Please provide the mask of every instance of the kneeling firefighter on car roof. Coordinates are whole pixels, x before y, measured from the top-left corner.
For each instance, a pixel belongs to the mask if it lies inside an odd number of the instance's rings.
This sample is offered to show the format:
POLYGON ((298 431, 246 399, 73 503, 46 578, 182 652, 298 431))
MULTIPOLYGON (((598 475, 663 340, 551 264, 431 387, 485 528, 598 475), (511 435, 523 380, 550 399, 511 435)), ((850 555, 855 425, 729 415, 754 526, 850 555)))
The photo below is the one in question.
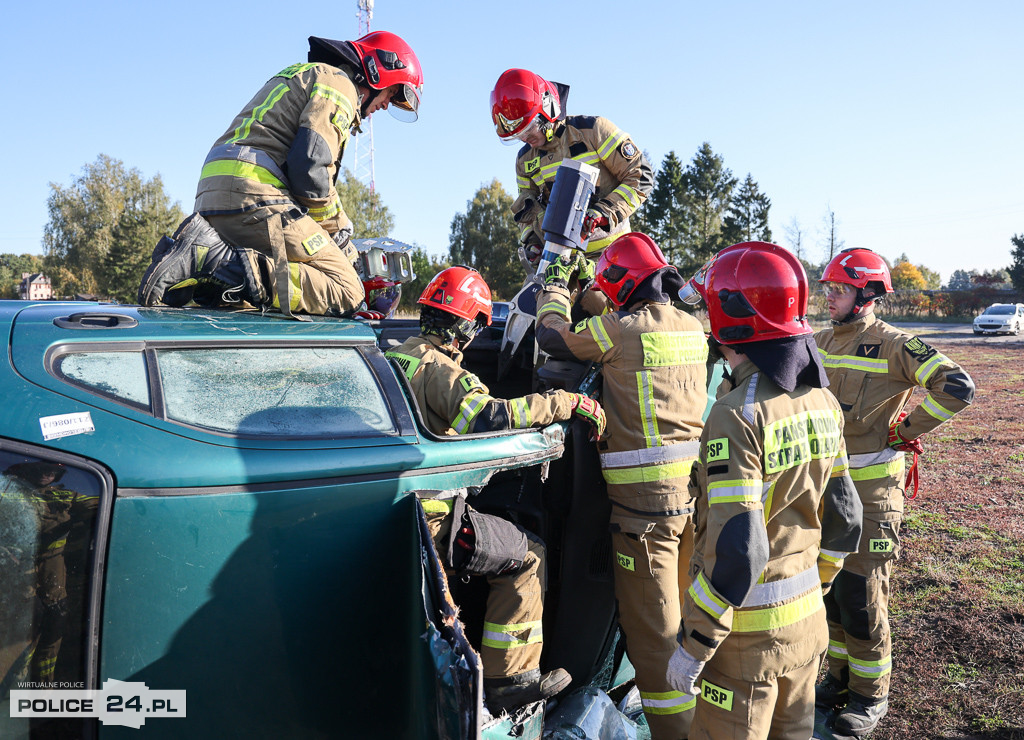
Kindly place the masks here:
POLYGON ((814 682, 828 635, 822 592, 830 586, 846 555, 858 549, 862 510, 848 472, 840 406, 831 392, 807 322, 808 282, 799 260, 783 248, 760 241, 729 246, 713 257, 679 294, 685 302, 707 306, 713 343, 731 367, 707 419, 700 440, 700 456, 691 473, 690 486, 696 501, 696 534, 690 586, 684 597, 677 650, 669 664, 668 679, 676 689, 698 697, 689 739, 806 739, 812 736, 814 682))
POLYGON ((358 134, 361 121, 381 108, 404 121, 416 121, 423 79, 419 61, 410 46, 395 34, 378 30, 351 42, 309 37, 308 63, 293 64, 272 77, 239 114, 209 152, 201 172, 194 212, 179 228, 174 237, 161 240, 139 289, 140 304, 182 306, 192 301, 204 306, 249 304, 258 308, 277 308, 285 314, 350 315, 363 307, 364 289, 353 263, 358 254, 350 241, 354 226, 342 207, 336 185, 342 155, 352 132, 358 134))
POLYGON ((675 690, 666 680, 667 664, 675 649, 680 614, 679 606, 693 545, 692 500, 686 482, 697 453, 703 413, 707 404, 707 343, 700 321, 671 305, 671 300, 684 282, 653 240, 641 233, 628 233, 615 240, 599 257, 596 267, 596 286, 617 310, 573 324, 568 321, 573 287, 585 288, 594 276, 592 263, 584 257, 560 258, 545 271, 545 291, 540 295, 536 336, 539 346, 554 358, 592 360, 602 364, 602 403, 608 412, 609 427, 599 446, 602 469, 612 507, 610 526, 615 557, 614 578, 619 617, 647 721, 654 740, 685 738, 694 705, 693 697, 675 690))
MULTIPOLYGON (((545 546, 537 536, 505 519, 475 511, 460 494, 449 498, 422 498, 422 503, 434 541, 449 576, 483 575, 490 585, 481 650, 486 702, 494 714, 557 695, 571 683, 571 676, 561 667, 542 675, 539 668, 543 642, 543 592, 546 586, 545 546)), ((465 434, 544 426, 578 416, 591 426, 596 438, 604 432, 605 416, 600 404, 585 395, 558 390, 507 400, 493 397, 477 377, 462 367, 462 352, 482 328, 491 323, 492 306, 490 289, 477 271, 457 265, 438 272, 421 295, 420 333, 385 354, 407 379, 425 423, 434 434, 465 434)))
POLYGON ((873 730, 887 711, 892 661, 888 609, 891 569, 900 552, 899 529, 903 518, 905 486, 905 452, 914 454, 909 478, 916 489, 916 466, 923 436, 968 406, 974 398, 975 384, 963 368, 916 337, 875 318, 875 303, 893 291, 888 266, 879 255, 861 247, 841 251, 826 267, 821 278, 832 326, 814 335, 833 390, 843 410, 851 474, 864 508, 864 532, 858 552, 850 556, 826 600, 829 624, 828 674, 817 690, 816 702, 823 711, 839 710, 834 722, 837 732, 860 737, 873 730), (906 407, 915 387, 928 391, 923 401, 909 414, 906 407))

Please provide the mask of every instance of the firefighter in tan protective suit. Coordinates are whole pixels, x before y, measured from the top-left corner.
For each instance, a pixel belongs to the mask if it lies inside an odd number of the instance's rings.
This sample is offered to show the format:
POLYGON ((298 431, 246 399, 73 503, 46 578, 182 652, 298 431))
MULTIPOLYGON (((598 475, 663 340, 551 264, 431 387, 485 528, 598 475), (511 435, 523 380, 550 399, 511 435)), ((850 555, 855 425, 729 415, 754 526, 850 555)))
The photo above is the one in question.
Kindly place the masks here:
MULTIPOLYGON (((544 545, 536 536, 504 519, 475 511, 459 497, 421 500, 436 547, 450 575, 485 575, 490 585, 481 650, 486 701, 493 714, 553 696, 570 684, 571 676, 562 668, 541 675, 543 590, 546 579, 544 545)), ((478 272, 458 266, 442 270, 428 285, 419 300, 421 333, 386 354, 407 378, 427 427, 436 434, 463 434, 542 426, 579 416, 589 423, 598 437, 604 431, 605 414, 597 402, 584 395, 559 390, 507 400, 492 397, 476 376, 461 367, 462 350, 485 324, 491 324, 491 292, 478 272)))
POLYGON ((140 304, 181 306, 193 300, 205 306, 246 302, 256 306, 277 308, 287 314, 343 315, 360 309, 365 292, 353 264, 358 254, 349 241, 354 226, 342 207, 335 183, 340 171, 340 161, 351 132, 358 132, 361 121, 382 107, 401 120, 415 121, 423 78, 417 56, 401 38, 388 32, 373 32, 353 42, 310 37, 309 63, 293 64, 272 77, 246 106, 212 148, 202 168, 194 213, 181 225, 173 240, 166 238, 157 246, 139 292, 140 304))
POLYGON ((647 722, 655 740, 685 738, 695 700, 670 687, 665 677, 678 629, 680 596, 686 585, 686 570, 692 550, 692 501, 686 483, 697 449, 707 397, 707 342, 699 321, 671 305, 670 299, 684 282, 673 267, 669 266, 657 245, 645 234, 628 233, 615 240, 598 258, 596 284, 617 310, 574 325, 569 323, 570 293, 577 271, 590 265, 588 259, 559 259, 545 271, 545 291, 540 295, 536 336, 539 346, 552 356, 602 362, 602 401, 610 420, 606 437, 600 444, 602 468, 612 506, 610 526, 615 557, 614 576, 619 615, 647 722))
POLYGON ((706 421, 690 483, 696 499, 696 540, 690 570, 691 584, 684 598, 676 652, 669 664, 669 681, 680 691, 699 694, 689 739, 807 740, 813 732, 814 684, 820 657, 828 636, 822 592, 832 582, 846 555, 857 550, 862 511, 847 469, 840 405, 825 388, 828 382, 814 346, 807 317, 808 281, 799 260, 779 246, 762 242, 746 242, 723 249, 679 293, 685 302, 706 304, 713 340, 731 368, 706 421))
POLYGON ((586 253, 593 260, 617 237, 630 231, 629 218, 653 189, 653 171, 647 159, 628 135, 604 117, 566 116, 565 107, 569 87, 545 80, 526 69, 509 69, 500 76, 491 95, 492 118, 501 142, 508 144, 524 143, 515 160, 518 195, 512 207, 515 221, 520 231, 521 253, 534 266, 542 253, 545 239, 541 227, 557 170, 563 159, 575 159, 597 167, 600 171, 596 190, 587 211, 581 238, 587 240, 586 253))
POLYGON ((889 582, 892 566, 899 554, 899 531, 904 512, 905 452, 921 453, 920 438, 972 403, 975 387, 969 375, 958 365, 917 338, 875 318, 874 303, 892 291, 890 273, 884 259, 868 249, 854 248, 839 253, 826 267, 821 278, 833 326, 814 335, 833 389, 843 409, 851 474, 864 507, 864 532, 859 551, 849 558, 826 601, 829 619, 828 674, 817 690, 817 703, 822 710, 840 709, 834 721, 837 732, 861 737, 872 730, 887 711, 891 666, 891 637, 888 619, 889 582), (904 409, 916 386, 927 390, 924 400, 908 415, 904 409))

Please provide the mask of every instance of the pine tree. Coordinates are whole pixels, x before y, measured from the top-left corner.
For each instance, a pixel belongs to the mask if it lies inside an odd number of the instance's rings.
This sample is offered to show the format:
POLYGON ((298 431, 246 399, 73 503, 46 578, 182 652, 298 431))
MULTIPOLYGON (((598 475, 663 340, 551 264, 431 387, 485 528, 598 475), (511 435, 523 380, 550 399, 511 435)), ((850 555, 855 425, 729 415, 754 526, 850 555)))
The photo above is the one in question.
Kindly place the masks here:
POLYGON ((723 158, 713 152, 709 143, 704 141, 684 173, 687 195, 688 237, 684 255, 676 264, 682 274, 689 274, 697 270, 715 253, 726 245, 722 237, 723 219, 737 181, 729 169, 725 167, 723 158))
POLYGON ((750 241, 760 241, 771 242, 772 236, 768 221, 771 202, 767 196, 759 191, 757 183, 753 179, 750 173, 732 196, 722 232, 723 241, 727 244, 750 241))
POLYGON ((1016 235, 1010 238, 1013 245, 1011 252, 1011 263, 1007 270, 1013 285, 1018 291, 1024 291, 1024 234, 1016 235))

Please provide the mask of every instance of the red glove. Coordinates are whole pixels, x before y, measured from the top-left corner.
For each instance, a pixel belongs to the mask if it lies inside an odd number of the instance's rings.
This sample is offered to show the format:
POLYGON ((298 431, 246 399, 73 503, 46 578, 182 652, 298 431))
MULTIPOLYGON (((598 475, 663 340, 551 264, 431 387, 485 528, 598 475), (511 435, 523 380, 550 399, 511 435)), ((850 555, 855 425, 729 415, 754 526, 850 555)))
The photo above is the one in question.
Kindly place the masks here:
POLYGON ((595 209, 588 209, 584 219, 581 231, 581 239, 585 240, 589 238, 597 228, 606 228, 610 225, 608 218, 595 209))
POLYGON ((895 449, 906 452, 913 452, 917 454, 923 453, 923 442, 919 439, 908 440, 904 437, 901 430, 903 420, 907 417, 908 413, 905 409, 891 425, 888 434, 888 445, 895 449))
POLYGON ((367 311, 360 311, 355 313, 353 317, 367 320, 382 320, 386 317, 383 313, 375 311, 365 310, 367 311))
POLYGON ((573 393, 569 395, 573 396, 573 410, 575 414, 583 418, 591 427, 591 441, 598 441, 606 429, 606 419, 605 412, 597 401, 585 395, 573 393))

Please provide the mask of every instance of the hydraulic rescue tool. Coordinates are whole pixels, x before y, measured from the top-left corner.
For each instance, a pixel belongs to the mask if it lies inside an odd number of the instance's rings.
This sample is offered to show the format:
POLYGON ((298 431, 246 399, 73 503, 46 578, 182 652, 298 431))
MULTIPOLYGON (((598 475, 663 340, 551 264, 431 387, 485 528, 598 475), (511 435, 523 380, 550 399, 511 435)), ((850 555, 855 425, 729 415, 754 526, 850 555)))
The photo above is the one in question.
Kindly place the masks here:
POLYGON ((543 287, 544 274, 549 265, 563 255, 573 250, 583 251, 586 246, 581 234, 590 200, 595 190, 599 172, 597 168, 577 160, 564 159, 558 168, 542 224, 545 241, 544 249, 538 261, 533 275, 527 277, 522 288, 511 302, 497 365, 497 378, 501 379, 505 376, 523 339, 536 319, 538 294, 543 287))

